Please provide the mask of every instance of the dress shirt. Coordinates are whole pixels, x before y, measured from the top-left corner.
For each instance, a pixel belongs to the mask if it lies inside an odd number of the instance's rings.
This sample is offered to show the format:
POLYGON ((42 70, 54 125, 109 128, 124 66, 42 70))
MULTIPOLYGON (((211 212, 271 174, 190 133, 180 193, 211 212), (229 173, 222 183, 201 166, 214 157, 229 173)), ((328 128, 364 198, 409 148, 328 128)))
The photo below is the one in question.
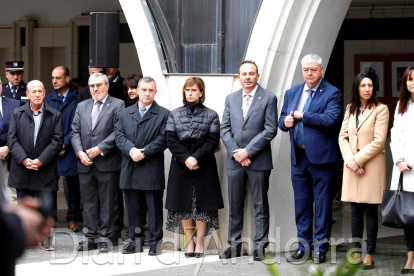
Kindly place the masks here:
MULTIPOLYGON (((91 117, 93 113, 94 115, 94 112, 98 106, 97 107, 96 102, 98 101, 94 100, 93 106, 91 114, 91 117)), ((101 112, 103 107, 105 103, 105 102, 107 99, 108 95, 101 101, 102 103, 101 107, 100 105, 101 110, 100 110, 101 112)))
MULTIPOLYGON (((309 94, 307 91, 310 89, 306 83, 305 84, 303 88, 301 96, 298 102, 295 110, 299 111, 303 111, 304 106, 309 96, 309 94)), ((320 84, 322 79, 321 79, 317 86, 311 89, 313 91, 312 94, 312 98, 314 97, 317 90, 320 84)), ((296 142, 297 129, 298 125, 296 123, 294 126, 294 139, 296 142)), ((298 145, 299 147, 304 149, 305 147, 304 143, 300 144, 302 145, 298 145)))
POLYGON ((29 103, 33 116, 34 121, 35 125, 34 134, 34 147, 36 146, 36 142, 38 134, 40 127, 43 114, 44 108, 44 104, 42 104, 42 106, 36 115, 33 111, 31 104, 29 103))
MULTIPOLYGON (((246 95, 250 95, 252 97, 248 100, 250 101, 249 109, 252 103, 256 92, 258 87, 258 85, 256 85, 256 86, 250 93, 246 93, 243 89, 242 100, 242 108, 243 112, 246 105, 247 97, 243 97, 246 95)), ((248 109, 246 113, 247 115, 248 111, 248 109)))
MULTIPOLYGON (((145 115, 150 108, 152 104, 149 105, 144 107, 147 109, 145 110, 144 115, 145 115)), ((134 147, 130 150, 129 154, 131 157, 132 152, 138 148, 134 147)), ((137 102, 139 112, 141 108, 142 106, 138 103, 140 102, 137 102)))

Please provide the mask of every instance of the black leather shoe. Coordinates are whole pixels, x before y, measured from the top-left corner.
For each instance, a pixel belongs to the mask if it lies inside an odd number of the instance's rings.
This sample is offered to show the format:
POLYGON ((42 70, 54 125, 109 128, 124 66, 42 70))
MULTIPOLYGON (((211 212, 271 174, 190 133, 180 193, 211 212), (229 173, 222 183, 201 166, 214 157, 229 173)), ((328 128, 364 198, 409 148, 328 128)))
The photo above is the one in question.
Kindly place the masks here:
POLYGON ((99 252, 107 252, 109 251, 108 246, 106 242, 100 242, 98 245, 99 252))
POLYGON ((96 243, 92 242, 84 242, 80 244, 77 248, 78 251, 88 251, 93 250, 98 248, 98 245, 96 243))
MULTIPOLYGON (((136 253, 136 246, 131 242, 129 243, 123 248, 122 253, 123 254, 132 254, 136 253)), ((140 252, 143 252, 143 248, 141 246, 140 252)))
POLYGON ((265 256, 265 248, 259 248, 254 250, 254 261, 264 261, 266 257, 265 256))
POLYGON ((313 257, 313 262, 316 263, 325 263, 326 261, 326 252, 324 252, 316 251, 318 252, 314 252, 313 257))
POLYGON ((160 255, 161 253, 161 249, 156 247, 158 246, 155 244, 152 245, 150 245, 150 248, 148 254, 149 256, 153 256, 160 255))
POLYGON ((305 251, 302 251, 298 249, 295 253, 290 256, 286 258, 286 261, 292 263, 297 262, 302 260, 302 259, 305 255, 305 251))
POLYGON ((241 253, 239 249, 235 248, 229 247, 221 254, 219 256, 220 259, 229 259, 235 257, 240 257, 241 255, 241 253), (231 252, 234 251, 234 253, 231 252))

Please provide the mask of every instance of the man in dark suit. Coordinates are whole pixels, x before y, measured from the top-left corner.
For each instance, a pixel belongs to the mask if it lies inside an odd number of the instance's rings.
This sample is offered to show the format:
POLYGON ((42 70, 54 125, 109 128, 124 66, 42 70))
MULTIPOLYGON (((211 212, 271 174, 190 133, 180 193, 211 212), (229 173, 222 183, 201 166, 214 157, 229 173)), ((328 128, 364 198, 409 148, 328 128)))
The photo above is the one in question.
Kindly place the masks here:
POLYGON ((115 142, 115 126, 118 120, 119 114, 124 107, 124 102, 108 95, 109 84, 109 80, 105 74, 99 73, 94 73, 89 78, 89 87, 92 98, 78 104, 72 126, 72 146, 78 158, 78 168, 84 212, 84 223, 88 230, 85 235, 88 240, 77 248, 79 251, 95 249, 99 247, 99 251, 108 251, 108 245, 109 239, 113 233, 114 223, 114 194, 118 188, 119 178, 119 173, 121 166, 121 153, 117 148, 115 142))
MULTIPOLYGON (((29 99, 29 102, 13 111, 10 121, 8 136, 8 145, 12 158, 9 179, 9 187, 16 188, 19 201, 26 196, 49 198, 51 202, 51 210, 53 218, 57 221, 57 194, 58 186, 57 163, 57 157, 62 148, 63 140, 63 131, 61 113, 54 109, 44 102, 44 98, 46 93, 42 82, 36 80, 28 82, 26 95, 29 99)), ((42 242, 42 249, 47 250, 54 250, 54 247, 49 237, 42 242)))
POLYGON ((54 90, 45 97, 45 102, 47 103, 53 108, 61 112, 63 126, 64 138, 63 146, 57 158, 58 164, 57 169, 59 177, 61 176, 65 178, 68 189, 67 195, 65 194, 68 203, 68 207, 66 220, 68 224, 68 228, 76 233, 80 230, 77 221, 81 215, 80 212, 80 190, 79 177, 77 167, 77 160, 76 155, 71 144, 71 127, 77 105, 77 91, 74 89, 68 86, 70 75, 69 69, 65 66, 57 66, 52 72, 52 82, 54 90))
POLYGON ((8 80, 8 82, 4 83, 2 87, 3 89, 3 97, 11 98, 17 100, 21 100, 21 105, 23 105, 27 102, 26 91, 26 84, 23 80, 24 72, 24 67, 23 69, 24 61, 9 61, 5 63, 6 65, 5 73, 8 80))
POLYGON ((277 99, 275 95, 258 85, 259 76, 258 69, 255 63, 251 61, 244 61, 241 65, 239 71, 239 78, 242 88, 226 97, 225 106, 221 128, 221 137, 227 150, 227 158, 226 162, 227 168, 229 196, 229 227, 228 242, 231 246, 219 258, 230 258, 241 255, 241 236, 243 228, 243 214, 247 180, 249 180, 255 207, 256 235, 254 239, 254 261, 264 260, 265 249, 268 245, 269 221, 269 209, 267 192, 269 187, 269 178, 272 167, 272 158, 270 142, 277 135, 277 99))
MULTIPOLYGON (((9 157, 9 149, 7 145, 7 141, 9 125, 11 115, 14 109, 20 106, 20 102, 16 100, 4 97, 2 97, 2 85, 0 85, 0 159, 2 159, 4 165, 0 167, 2 167, 4 177, 7 183, 9 174, 8 170, 10 164, 7 161, 9 157)), ((11 187, 13 199, 17 197, 15 189, 11 187)), ((1 83, 1 78, 0 81, 1 83)))
POLYGON ((291 144, 291 171, 295 202, 295 213, 299 244, 298 250, 291 256, 287 258, 287 262, 296 262, 310 253, 314 237, 316 240, 313 258, 315 262, 326 263, 326 254, 331 233, 332 215, 332 197, 331 192, 335 169, 335 163, 339 161, 338 136, 339 130, 338 125, 341 109, 342 92, 322 79, 323 72, 322 59, 317 55, 311 54, 305 56, 302 60, 302 72, 305 82, 287 90, 285 94, 283 107, 279 121, 279 128, 283 131, 289 131, 291 144), (313 206, 315 202, 316 227, 313 235, 313 206))
POLYGON ((149 244, 150 244, 149 255, 157 255, 161 253, 161 245, 163 234, 163 196, 165 187, 164 170, 164 150, 166 149, 165 132, 169 111, 155 103, 154 98, 157 92, 155 81, 149 77, 144 77, 139 81, 138 86, 139 101, 121 112, 119 123, 116 134, 116 144, 122 152, 122 163, 120 188, 124 190, 129 224, 129 235, 131 242, 123 249, 122 253, 127 254, 135 253, 136 245, 141 253, 145 239, 144 228, 148 210, 148 217, 150 237, 149 244))

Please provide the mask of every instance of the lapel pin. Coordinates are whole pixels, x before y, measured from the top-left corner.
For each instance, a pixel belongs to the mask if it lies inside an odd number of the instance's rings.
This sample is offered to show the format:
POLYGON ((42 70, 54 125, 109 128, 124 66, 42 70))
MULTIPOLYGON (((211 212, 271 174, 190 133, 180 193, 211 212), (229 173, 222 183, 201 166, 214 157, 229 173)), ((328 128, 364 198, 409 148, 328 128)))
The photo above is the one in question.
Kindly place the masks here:
POLYGON ((320 92, 322 92, 322 89, 320 89, 320 92))
POLYGON ((261 98, 262 97, 258 97, 259 101, 261 98))
POLYGON ((106 105, 109 106, 109 103, 106 105))

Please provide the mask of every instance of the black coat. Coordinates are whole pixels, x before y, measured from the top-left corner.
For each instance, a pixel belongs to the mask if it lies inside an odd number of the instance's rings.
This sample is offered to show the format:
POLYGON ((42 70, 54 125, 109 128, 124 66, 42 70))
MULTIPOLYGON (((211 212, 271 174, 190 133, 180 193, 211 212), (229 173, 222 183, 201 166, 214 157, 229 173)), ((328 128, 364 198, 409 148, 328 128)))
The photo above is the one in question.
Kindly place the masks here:
POLYGON ((9 186, 14 188, 27 189, 38 191, 58 191, 57 157, 63 146, 63 126, 60 112, 51 107, 44 101, 44 107, 43 114, 36 142, 36 147, 33 146, 35 125, 30 105, 30 101, 24 105, 14 110, 10 121, 8 139, 8 146, 12 156, 12 160, 9 177, 9 186), (21 163, 25 158, 38 159, 43 162, 43 166, 39 167, 38 171, 33 170, 29 170, 21 163))
POLYGON ((120 189, 127 189, 150 190, 161 190, 165 189, 164 162, 164 150, 166 149, 165 130, 169 112, 168 110, 160 106, 154 101, 151 106, 142 119, 139 112, 138 103, 125 109, 121 112, 117 126, 115 142, 117 146, 122 152, 122 161, 120 181, 120 189), (128 152, 134 147, 140 149, 144 148, 145 159, 135 163, 131 158, 128 152))
POLYGON ((214 152, 217 149, 220 137, 220 125, 218 114, 200 103, 194 106, 194 110, 192 111, 189 104, 174 110, 170 114, 167 125, 167 145, 173 155, 170 168, 167 191, 166 210, 189 213, 191 211, 192 189, 194 184, 196 196, 196 208, 198 212, 203 212, 216 210, 224 207, 218 174, 216 161, 214 152), (197 159, 200 169, 193 171, 188 169, 185 165, 185 160, 191 156, 197 159))

